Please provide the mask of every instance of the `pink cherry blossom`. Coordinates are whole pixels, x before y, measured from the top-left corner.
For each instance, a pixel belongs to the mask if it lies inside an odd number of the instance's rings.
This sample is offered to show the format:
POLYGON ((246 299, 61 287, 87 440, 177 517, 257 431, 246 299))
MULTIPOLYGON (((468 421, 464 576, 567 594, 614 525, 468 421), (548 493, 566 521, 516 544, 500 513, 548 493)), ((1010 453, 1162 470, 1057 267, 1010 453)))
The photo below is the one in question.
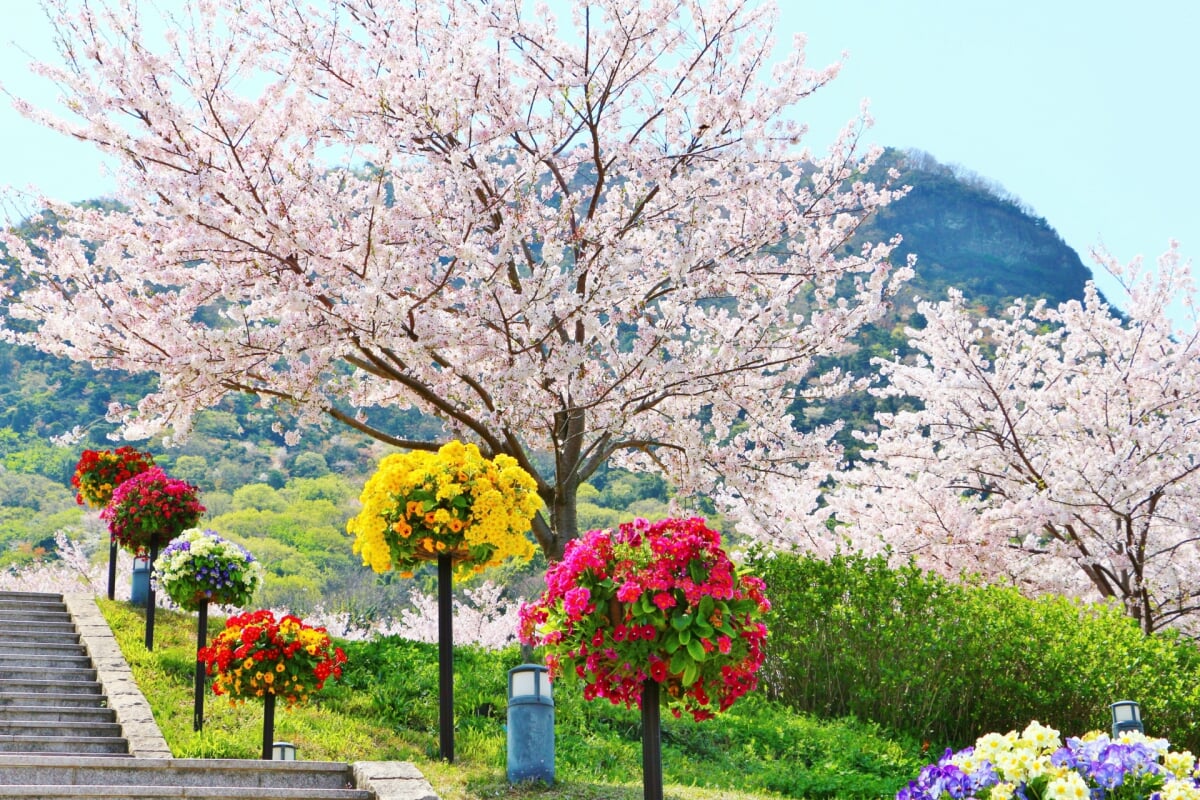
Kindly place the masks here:
MULTIPOLYGON (((787 410, 817 357, 837 352, 861 326, 879 317, 909 270, 889 263, 895 241, 849 244, 867 216, 904 190, 864 178, 880 152, 857 147, 870 118, 864 110, 826 149, 811 149, 802 101, 833 78, 840 65, 811 69, 798 39, 772 69, 776 8, 743 0, 578 4, 563 18, 500 0, 356 0, 298 5, 270 0, 180 0, 166 26, 133 18, 153 4, 48 2, 64 60, 35 67, 59 87, 64 114, 18 102, 25 116, 104 151, 114 162, 122 210, 43 202, 61 219, 62 239, 31 244, 7 235, 2 240, 27 287, 5 304, 10 336, 25 344, 102 367, 158 375, 157 388, 133 407, 111 410, 130 438, 167 430, 186 438, 195 414, 233 393, 249 393, 278 415, 277 430, 294 444, 298 427, 334 419, 393 445, 434 449, 439 443, 373 427, 368 408, 414 408, 443 420, 450 435, 513 457, 536 477, 548 512, 536 520, 534 536, 553 559, 576 534, 577 487, 605 463, 666 473, 683 496, 702 492, 735 502, 777 478, 815 487, 837 458, 827 430, 798 433, 787 410)), ((847 380, 832 375, 805 390, 815 398, 843 390, 847 380)))

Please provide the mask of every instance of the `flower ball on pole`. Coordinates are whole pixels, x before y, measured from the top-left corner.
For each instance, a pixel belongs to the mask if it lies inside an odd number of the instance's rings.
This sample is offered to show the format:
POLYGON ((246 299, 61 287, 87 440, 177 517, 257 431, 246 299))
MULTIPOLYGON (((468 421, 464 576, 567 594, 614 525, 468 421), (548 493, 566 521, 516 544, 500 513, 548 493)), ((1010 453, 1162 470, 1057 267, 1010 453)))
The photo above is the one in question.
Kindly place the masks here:
MULTIPOLYGON (((101 518, 107 522, 112 538, 135 554, 148 552, 151 562, 156 560, 159 549, 182 531, 195 526, 205 509, 198 501, 196 487, 181 480, 170 478, 159 466, 151 468, 128 479, 116 487, 108 504, 101 513, 101 518)), ((147 599, 146 630, 145 643, 148 650, 153 648, 155 594, 152 582, 147 599)))
POLYGON ((441 758, 453 762, 453 651, 451 594, 453 575, 470 575, 510 559, 529 560, 535 549, 527 536, 533 517, 542 506, 534 479, 511 457, 501 454, 487 460, 475 445, 454 441, 433 452, 421 451, 393 454, 382 460, 376 473, 366 482, 361 497, 362 511, 348 523, 348 529, 355 537, 353 548, 376 573, 395 571, 408 578, 422 562, 438 562, 439 625, 439 737, 441 758))
POLYGON ((159 582, 170 599, 185 610, 198 612, 197 635, 197 657, 194 676, 194 731, 200 731, 203 726, 203 704, 206 668, 200 656, 207 640, 207 610, 210 602, 220 605, 244 607, 249 605, 262 580, 262 569, 256 559, 241 545, 225 539, 211 529, 190 528, 170 542, 154 563, 154 570, 159 582))
POLYGON ((345 652, 334 646, 325 628, 311 626, 291 614, 278 619, 270 610, 259 610, 229 617, 225 627, 199 655, 213 679, 214 694, 228 697, 234 705, 251 698, 262 698, 264 702, 264 717, 262 759, 270 760, 272 756, 275 702, 277 697, 283 698, 288 707, 305 702, 331 678, 340 678, 346 659, 345 652))
MULTIPOLYGON (((130 446, 122 446, 113 451, 84 450, 76 466, 71 482, 76 491, 76 503, 98 509, 104 508, 110 501, 115 488, 130 477, 145 471, 154 465, 154 459, 150 453, 138 451, 130 446)), ((110 535, 107 595, 111 601, 115 595, 117 541, 110 535)))
POLYGON ((582 680, 585 699, 606 698, 612 703, 642 709, 645 798, 662 798, 661 748, 658 711, 660 700, 677 717, 687 712, 697 720, 709 719, 757 685, 756 674, 763 661, 767 629, 763 619, 770 606, 761 580, 738 569, 721 547, 719 534, 708 528, 700 518, 647 521, 641 519, 621 525, 617 531, 591 531, 567 545, 563 559, 548 570, 544 595, 521 609, 521 640, 544 648, 552 679, 582 680))

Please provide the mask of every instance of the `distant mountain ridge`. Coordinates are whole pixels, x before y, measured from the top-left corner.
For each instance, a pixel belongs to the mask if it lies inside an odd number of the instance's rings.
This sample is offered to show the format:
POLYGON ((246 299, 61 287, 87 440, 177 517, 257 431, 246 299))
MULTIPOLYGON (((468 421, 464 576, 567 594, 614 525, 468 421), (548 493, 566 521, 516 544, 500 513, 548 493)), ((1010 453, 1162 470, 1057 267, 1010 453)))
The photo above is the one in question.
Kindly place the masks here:
MULTIPOLYGON (((884 241, 899 232, 904 239, 894 260, 902 264, 909 252, 918 254, 916 277, 902 291, 891 316, 859 336, 857 352, 843 365, 860 374, 869 367, 870 357, 904 348, 903 327, 913 321, 914 298, 943 299, 947 286, 959 286, 981 312, 997 313, 1015 297, 1045 298, 1053 304, 1082 296, 1084 285, 1092 274, 1049 224, 996 185, 963 170, 946 166, 920 151, 888 150, 870 177, 877 179, 891 166, 900 172, 900 184, 912 185, 909 194, 882 210, 859 230, 860 241, 884 241)), ((112 428, 101 421, 110 401, 133 402, 153 385, 150 377, 109 373, 0 342, 0 458, 80 427, 92 433, 79 446, 108 446, 104 435, 112 428)), ((226 404, 225 414, 236 417, 220 424, 240 436, 283 444, 248 398, 226 404)), ((61 458, 43 474, 57 479, 74 464, 61 458)), ((56 231, 53 223, 21 226, 20 231, 28 235, 56 231)), ((20 290, 10 262, 5 260, 5 281, 20 290)), ((316 436, 305 436, 304 448, 320 447, 316 436)), ((398 424, 420 424, 416 419, 397 419, 398 424)), ((198 435, 204 437, 206 425, 198 425, 198 435)))
POLYGON ((1052 305, 1083 297, 1084 284, 1093 277, 1075 250, 1068 246, 1047 221, 995 183, 960 168, 940 164, 929 154, 914 150, 904 151, 888 150, 876 170, 895 167, 902 175, 897 183, 913 187, 906 196, 881 210, 859 233, 863 241, 882 240, 898 232, 904 239, 894 259, 900 264, 911 252, 917 255, 916 277, 902 293, 902 298, 944 299, 946 287, 957 286, 971 302, 987 307, 990 313, 998 313, 1016 297, 1044 298, 1052 305))

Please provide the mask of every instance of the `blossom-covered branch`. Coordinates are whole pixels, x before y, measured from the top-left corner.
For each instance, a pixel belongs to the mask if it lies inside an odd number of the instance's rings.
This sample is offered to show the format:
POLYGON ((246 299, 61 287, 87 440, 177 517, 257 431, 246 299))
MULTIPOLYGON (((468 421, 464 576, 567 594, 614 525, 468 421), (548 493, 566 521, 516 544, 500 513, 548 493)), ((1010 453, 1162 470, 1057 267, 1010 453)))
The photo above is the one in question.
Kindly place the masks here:
POLYGON ((404 432, 376 429, 366 409, 416 407, 446 421, 448 436, 475 440, 489 457, 506 453, 534 476, 548 512, 533 523, 537 540, 552 557, 574 536, 577 487, 610 458, 631 468, 665 471, 683 493, 711 490, 722 481, 730 498, 753 497, 767 477, 801 480, 835 458, 827 431, 801 436, 787 411, 813 362, 879 315, 907 269, 891 269, 892 242, 848 246, 862 221, 899 191, 864 177, 878 152, 859 152, 865 112, 822 154, 809 150, 797 106, 838 72, 807 67, 801 38, 770 68, 775 9, 743 0, 576 4, 567 19, 499 0, 474 3, 332 0, 309 7, 272 0, 192 2, 167 24, 164 41, 152 41, 124 3, 92 2, 76 13, 62 0, 50 3, 64 59, 38 69, 62 87, 66 117, 24 105, 25 115, 114 156, 126 212, 50 205, 62 218, 65 237, 31 246, 10 236, 3 241, 31 286, 8 306, 11 338, 103 367, 158 374, 157 390, 119 415, 128 434, 143 436, 168 426, 186 436, 193 414, 232 392, 249 392, 280 413, 281 429, 334 417, 389 442, 405 442, 404 432), (535 463, 534 452, 552 453, 552 467, 535 463))

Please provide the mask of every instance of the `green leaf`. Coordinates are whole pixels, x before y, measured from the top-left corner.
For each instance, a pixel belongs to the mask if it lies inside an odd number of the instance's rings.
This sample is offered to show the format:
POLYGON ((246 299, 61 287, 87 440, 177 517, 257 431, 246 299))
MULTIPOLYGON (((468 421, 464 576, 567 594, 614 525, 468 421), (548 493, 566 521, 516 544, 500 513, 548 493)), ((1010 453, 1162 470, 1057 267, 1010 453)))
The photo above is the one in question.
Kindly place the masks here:
POLYGON ((685 686, 690 686, 695 683, 698 676, 699 670, 698 666, 694 663, 690 663, 683 669, 683 682, 685 686))
POLYGON ((689 614, 682 614, 671 618, 671 625, 677 630, 682 631, 691 625, 693 617, 689 614))
POLYGON ((686 643, 687 651, 694 661, 699 662, 704 661, 707 655, 702 645, 698 639, 693 638, 686 643))
POLYGON ((692 639, 692 634, 691 630, 686 628, 677 632, 677 636, 681 644, 687 645, 692 639))
POLYGON ((693 664, 686 650, 680 649, 671 658, 669 666, 670 672, 678 674, 684 670, 686 666, 693 664))
POLYGON ((679 634, 673 631, 668 634, 664 641, 664 647, 667 652, 672 654, 679 650, 681 644, 679 634))

